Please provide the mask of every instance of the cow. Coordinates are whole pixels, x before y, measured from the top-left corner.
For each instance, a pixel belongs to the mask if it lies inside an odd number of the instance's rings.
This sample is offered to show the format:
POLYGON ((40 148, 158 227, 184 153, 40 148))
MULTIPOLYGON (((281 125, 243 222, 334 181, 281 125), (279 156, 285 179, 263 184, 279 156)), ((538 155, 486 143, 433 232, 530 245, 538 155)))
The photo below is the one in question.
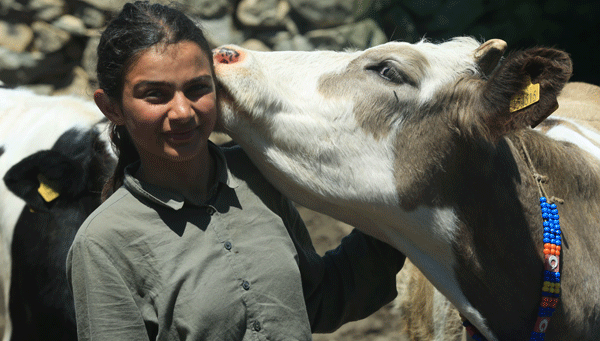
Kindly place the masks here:
POLYGON ((105 179, 114 167, 116 158, 108 142, 107 121, 92 101, 69 96, 41 96, 25 90, 9 89, 0 89, 0 143, 4 151, 0 158, 0 215, 0 230, 2 239, 0 243, 0 280, 2 299, 0 304, 4 326, 1 340, 77 340, 72 293, 68 289, 66 273, 66 256, 77 229, 84 220, 100 203, 100 191, 105 179))
MULTIPOLYGON (((400 250, 487 340, 526 340, 534 331, 545 334, 547 340, 595 340, 600 333, 600 232, 600 159, 591 151, 599 145, 598 135, 576 133, 585 130, 576 120, 558 120, 572 125, 570 143, 541 130, 532 130, 557 108, 557 96, 572 74, 572 63, 567 53, 556 49, 540 47, 511 52, 505 59, 506 43, 498 38, 482 43, 467 36, 439 43, 423 41, 417 43, 391 42, 361 51, 257 52, 230 45, 213 50, 221 110, 217 129, 230 135, 278 189, 301 205, 332 216, 386 242, 400 250), (542 294, 544 268, 558 264, 546 262, 540 199, 541 195, 559 205, 564 244, 560 253, 561 296, 549 326, 545 317, 537 317, 542 294)), ((598 100, 580 96, 585 103, 598 100)))

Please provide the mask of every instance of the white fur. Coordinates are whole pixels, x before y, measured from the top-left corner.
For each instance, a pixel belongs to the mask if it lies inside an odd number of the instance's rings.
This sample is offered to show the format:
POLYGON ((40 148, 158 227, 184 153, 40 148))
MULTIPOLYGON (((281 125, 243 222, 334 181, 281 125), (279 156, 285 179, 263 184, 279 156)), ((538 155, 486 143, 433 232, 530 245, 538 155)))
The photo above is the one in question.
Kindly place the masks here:
POLYGON ((546 133, 546 135, 556 140, 568 142, 572 143, 589 153, 600 160, 600 134, 597 132, 580 124, 575 120, 559 117, 554 117, 552 118, 557 118, 570 124, 576 127, 576 129, 568 125, 558 125, 550 129, 546 133))
POLYGON ((473 74, 478 72, 477 67, 473 61, 473 51, 479 47, 481 43, 471 38, 463 37, 459 37, 441 44, 432 44, 425 41, 416 44, 415 48, 426 54, 429 64, 425 78, 424 77, 420 97, 420 103, 429 103, 433 98, 433 96, 440 88, 456 79, 459 73, 469 72, 473 74))

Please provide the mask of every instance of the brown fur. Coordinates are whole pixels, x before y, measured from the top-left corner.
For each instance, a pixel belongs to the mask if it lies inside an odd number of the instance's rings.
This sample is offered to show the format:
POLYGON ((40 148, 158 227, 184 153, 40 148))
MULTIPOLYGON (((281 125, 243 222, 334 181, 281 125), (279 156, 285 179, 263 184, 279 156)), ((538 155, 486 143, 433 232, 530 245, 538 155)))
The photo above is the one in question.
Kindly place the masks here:
MULTIPOLYGON (((565 204, 559 208, 565 241, 562 258, 563 274, 563 297, 548 332, 547 340, 589 340, 600 333, 600 281, 594 278, 600 267, 595 257, 600 253, 600 230, 597 223, 600 210, 600 170, 597 161, 571 144, 557 142, 530 130, 526 127, 544 117, 570 74, 570 63, 554 51, 534 51, 525 52, 510 59, 490 79, 483 94, 485 100, 500 111, 483 117, 483 121, 474 120, 476 124, 484 124, 491 134, 466 139, 455 138, 456 143, 438 172, 433 177, 436 204, 452 205, 460 216, 462 227, 456 247, 459 263, 456 270, 463 291, 471 303, 487 320, 489 326, 501 340, 527 339, 533 327, 540 297, 542 263, 541 218, 538 202, 538 189, 532 175, 532 170, 524 161, 522 143, 531 155, 536 172, 550 177, 551 182, 544 187, 548 193, 565 199, 565 204), (542 98, 539 103, 512 115, 507 110, 508 99, 524 86, 515 75, 528 75, 542 86, 542 98), (552 56, 549 62, 538 56, 552 56), (497 136, 507 135, 496 142, 497 136)), ((434 148, 447 149, 443 144, 434 148)), ((482 127, 473 131, 486 131, 482 127)))
MULTIPOLYGON (((536 170, 552 180, 546 187, 547 193, 566 199, 560 210, 561 220, 566 239, 563 257, 563 298, 548 331, 547 340, 590 339, 600 332, 600 281, 594 279, 590 285, 581 285, 600 270, 593 256, 599 254, 600 230, 595 222, 600 211, 600 183, 597 162, 573 145, 554 141, 528 128, 545 119, 555 108, 558 94, 570 76, 571 64, 567 54, 553 49, 533 49, 511 55, 487 81, 464 76, 454 87, 444 89, 430 106, 412 109, 410 101, 401 106, 403 121, 396 145, 397 154, 396 169, 398 189, 405 210, 425 204, 431 206, 452 206, 460 216, 462 227, 455 246, 458 262, 455 270, 463 291, 471 303, 486 319, 489 326, 501 340, 527 339, 533 328, 540 298, 542 264, 541 215, 539 208, 539 192, 530 169, 523 159, 521 143, 525 145, 532 158, 536 170), (540 84, 542 97, 538 103, 514 113, 508 111, 510 100, 525 87, 527 77, 540 84), (415 116, 407 112, 419 112, 415 116)), ((416 324, 415 316, 406 316, 416 324)))
POLYGON ((370 133, 377 139, 383 138, 389 135, 399 119, 414 110, 416 106, 413 99, 417 97, 418 91, 414 85, 424 76, 424 70, 428 64, 426 58, 410 46, 406 46, 400 50, 391 48, 385 49, 379 49, 365 53, 352 61, 345 72, 340 74, 327 74, 321 77, 319 88, 319 92, 327 97, 356 98, 354 112, 361 128, 370 133), (379 76, 367 73, 363 71, 387 59, 399 60, 407 72, 407 78, 412 80, 392 91, 379 80, 375 81, 369 80, 379 76), (370 100, 359 100, 366 98, 370 100))

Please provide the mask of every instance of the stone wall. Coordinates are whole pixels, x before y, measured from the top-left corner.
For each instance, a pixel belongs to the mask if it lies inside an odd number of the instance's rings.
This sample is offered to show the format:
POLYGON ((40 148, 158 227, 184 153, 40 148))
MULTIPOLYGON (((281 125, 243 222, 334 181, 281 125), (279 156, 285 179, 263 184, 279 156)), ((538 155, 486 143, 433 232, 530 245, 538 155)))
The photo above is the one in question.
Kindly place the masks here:
MULTIPOLYGON (((481 39, 500 38, 507 41, 510 49, 539 45, 548 45, 562 48, 571 53, 575 62, 575 74, 573 79, 600 84, 600 73, 595 70, 600 52, 600 2, 575 2, 567 0, 534 1, 438 0, 178 0, 180 8, 200 22, 213 46, 229 43, 239 44, 249 48, 265 50, 362 49, 392 40, 416 41, 424 37, 434 40, 440 40, 459 35, 471 35, 481 39)), ((95 50, 99 34, 108 21, 125 4, 125 0, 0 0, 0 79, 6 86, 27 86, 41 93, 73 93, 89 96, 95 87, 95 50)), ((157 0, 163 3, 173 3, 173 1, 157 0)))

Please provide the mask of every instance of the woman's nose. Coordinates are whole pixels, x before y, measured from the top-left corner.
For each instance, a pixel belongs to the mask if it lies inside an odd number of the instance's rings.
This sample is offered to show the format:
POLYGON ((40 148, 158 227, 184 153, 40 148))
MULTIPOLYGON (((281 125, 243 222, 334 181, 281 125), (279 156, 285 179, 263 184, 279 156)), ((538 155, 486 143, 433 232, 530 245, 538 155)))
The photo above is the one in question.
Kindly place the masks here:
POLYGON ((193 116, 194 112, 192 106, 192 102, 181 92, 176 92, 172 100, 172 103, 169 112, 169 118, 179 120, 186 120, 193 116))

